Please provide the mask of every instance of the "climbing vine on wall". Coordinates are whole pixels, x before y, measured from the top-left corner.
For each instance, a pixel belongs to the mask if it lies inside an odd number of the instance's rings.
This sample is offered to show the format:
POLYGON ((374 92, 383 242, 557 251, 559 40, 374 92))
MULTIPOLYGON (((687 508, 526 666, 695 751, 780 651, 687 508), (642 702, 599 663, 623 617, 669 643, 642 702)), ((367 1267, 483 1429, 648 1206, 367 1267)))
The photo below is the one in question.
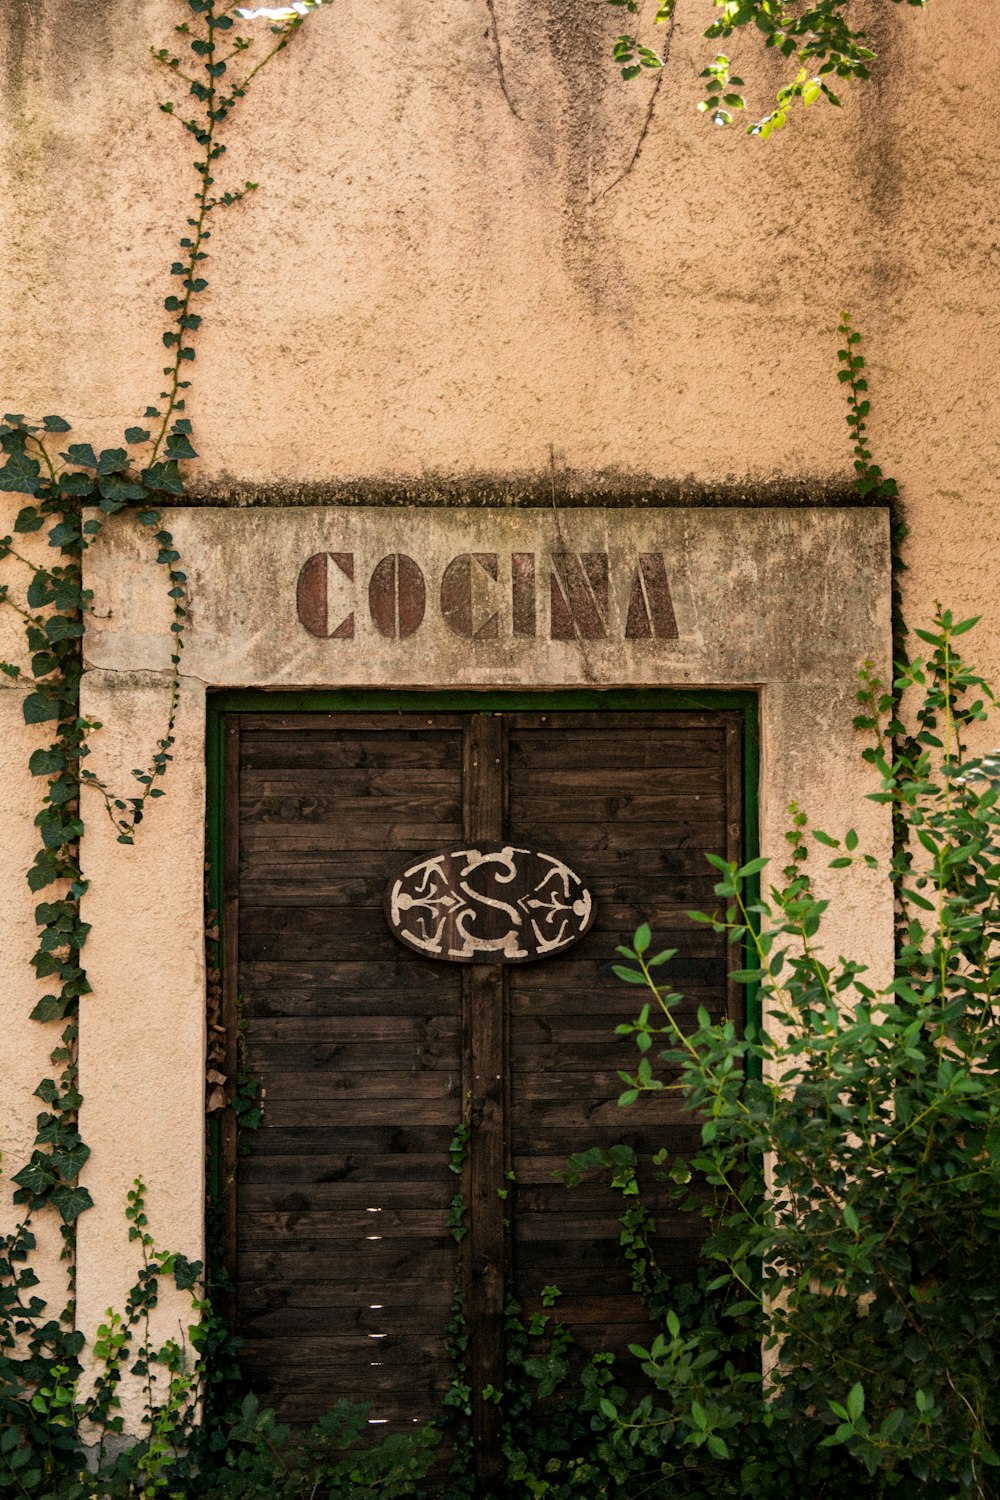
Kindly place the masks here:
MULTIPOLYGON (((72 1386, 84 1337, 75 1329, 72 1295, 76 1221, 93 1201, 79 1177, 90 1153, 79 1132, 78 1009, 89 988, 83 956, 89 929, 80 912, 87 885, 81 869, 81 791, 85 788, 101 800, 122 844, 131 844, 150 800, 162 796, 174 739, 181 655, 188 613, 187 578, 161 508, 184 494, 183 464, 197 457, 186 407, 200 315, 194 308, 209 286, 205 270, 214 218, 257 186, 219 183, 227 129, 259 72, 279 54, 324 0, 295 0, 291 6, 246 10, 214 0, 186 0, 187 17, 175 28, 174 47, 155 49, 152 57, 171 77, 180 94, 160 105, 198 148, 194 202, 169 271, 175 287, 163 304, 169 320, 161 340, 169 356, 159 397, 124 434, 124 445, 100 449, 71 437, 71 424, 57 414, 30 421, 23 413, 6 413, 0 423, 0 492, 25 498, 10 535, 0 537, 0 606, 19 621, 25 646, 0 669, 23 693, 23 721, 48 733, 48 742, 32 752, 28 768, 41 788, 35 824, 40 844, 26 879, 36 896, 37 947, 32 958, 35 975, 49 986, 32 1011, 33 1020, 62 1026, 51 1057, 52 1072, 35 1090, 42 1106, 30 1160, 12 1175, 21 1222, 0 1243, 0 1423, 25 1422, 72 1386), (109 518, 125 512, 148 539, 150 558, 162 570, 172 611, 163 734, 126 787, 111 787, 88 766, 93 734, 102 726, 80 713, 84 630, 94 602, 83 575, 84 555, 100 542, 109 518), (35 1247, 33 1220, 46 1207, 58 1214, 69 1272, 70 1299, 58 1318, 48 1318, 29 1262, 35 1247), (267 46, 241 32, 240 21, 266 21, 267 46)), ((123 1342, 110 1332, 101 1342, 120 1364, 123 1342)), ((66 1431, 77 1424, 72 1400, 61 1403, 66 1431)))

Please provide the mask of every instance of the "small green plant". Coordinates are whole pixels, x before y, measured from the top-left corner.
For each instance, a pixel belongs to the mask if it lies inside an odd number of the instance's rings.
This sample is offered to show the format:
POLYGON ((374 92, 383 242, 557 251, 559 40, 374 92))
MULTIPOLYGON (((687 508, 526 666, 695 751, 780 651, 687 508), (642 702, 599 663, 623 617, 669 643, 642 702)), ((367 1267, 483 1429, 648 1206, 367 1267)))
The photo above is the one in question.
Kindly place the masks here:
MULTIPOLYGON (((747 134, 764 139, 785 125, 797 100, 806 108, 822 98, 836 107, 842 102, 834 89, 851 82, 869 80, 877 55, 871 38, 863 28, 855 29, 850 24, 847 0, 818 0, 804 8, 768 0, 714 0, 715 17, 703 34, 707 40, 728 42, 744 32, 748 38, 763 37, 763 48, 775 50, 793 65, 794 73, 777 91, 773 108, 746 127, 747 134)), ((743 79, 732 74, 730 56, 720 52, 699 75, 705 80, 704 94, 698 108, 714 125, 727 127, 746 106, 743 79)), ((659 70, 666 65, 675 19, 676 0, 658 0, 654 25, 668 27, 666 44, 661 51, 640 43, 634 34, 618 35, 611 53, 625 80, 636 78, 644 69, 659 70)), ((640 0, 606 0, 610 4, 638 16, 640 0)), ((928 0, 906 0, 909 5, 922 9, 928 0)))

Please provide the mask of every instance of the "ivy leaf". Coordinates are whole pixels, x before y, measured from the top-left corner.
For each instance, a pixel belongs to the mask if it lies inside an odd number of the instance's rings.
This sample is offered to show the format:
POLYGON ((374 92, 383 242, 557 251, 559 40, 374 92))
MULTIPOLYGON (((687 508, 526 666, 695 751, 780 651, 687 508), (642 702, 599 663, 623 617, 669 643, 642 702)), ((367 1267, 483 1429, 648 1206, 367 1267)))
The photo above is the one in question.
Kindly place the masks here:
POLYGON ((127 450, 122 448, 103 449, 98 460, 97 470, 99 475, 108 475, 120 473, 127 469, 129 460, 127 450))
POLYGON ((30 608, 40 608, 51 600, 50 580, 45 573, 37 573, 32 577, 27 590, 27 602, 30 608))
POLYGON ((68 1009, 72 1003, 71 998, 49 994, 40 999, 30 1013, 30 1018, 40 1022, 48 1022, 65 1019, 68 1009))
POLYGON ((46 636, 51 643, 56 643, 64 640, 82 637, 84 630, 83 622, 64 615, 56 615, 49 618, 45 624, 45 630, 46 636))
POLYGON ((79 541, 80 537, 79 526, 75 520, 61 522, 52 527, 49 532, 49 546, 57 548, 74 548, 79 541))
POLYGON ((79 472, 63 473, 59 478, 59 487, 61 492, 80 497, 87 497, 93 494, 94 486, 93 480, 85 474, 79 472))
POLYGON ((66 769, 67 759, 64 752, 54 748, 34 750, 29 761, 29 771, 32 776, 55 775, 66 769))
POLYGON ((124 435, 126 442, 131 445, 138 444, 148 441, 151 436, 150 432, 143 428, 135 426, 126 427, 124 435))
POLYGON ((74 444, 69 446, 68 451, 59 455, 69 463, 78 467, 91 469, 97 471, 98 461, 92 446, 88 444, 74 444))
POLYGON ((93 1200, 88 1190, 84 1187, 77 1185, 72 1187, 60 1187, 53 1192, 51 1201, 58 1210, 62 1219, 66 1223, 74 1222, 82 1212, 93 1205, 93 1200))
POLYGON ((144 487, 118 473, 111 473, 101 477, 99 487, 102 498, 101 509, 106 510, 113 508, 119 509, 129 501, 144 499, 146 494, 144 487))
POLYGON ((0 474, 0 491, 12 493, 36 494, 41 487, 41 480, 39 479, 40 467, 37 461, 29 458, 21 452, 13 452, 9 457, 0 474))
POLYGON ((60 718, 61 708, 59 702, 41 693, 31 693, 25 699, 23 705, 23 715, 25 724, 29 725, 52 721, 60 718))
POLYGON ((77 1177, 90 1156, 90 1148, 82 1142, 66 1150, 54 1152, 51 1159, 55 1169, 63 1178, 70 1179, 77 1177))
POLYGON ((58 433, 67 432, 71 430, 71 425, 61 417, 53 415, 43 416, 43 424, 45 432, 58 433))
POLYGON ((166 450, 169 458, 175 460, 182 460, 194 458, 198 456, 196 451, 186 434, 180 433, 174 433, 167 437, 166 450))
POLYGON ((142 472, 142 481, 151 489, 159 492, 180 495, 184 495, 184 484, 175 460, 171 459, 157 463, 142 472))
POLYGON ((60 872, 54 852, 46 849, 40 851, 36 854, 34 862, 27 875, 27 883, 31 892, 38 892, 58 879, 60 872))
POLYGON ((52 1170, 48 1169, 36 1158, 13 1176, 12 1180, 26 1192, 37 1195, 47 1192, 53 1184, 54 1176, 52 1170))
POLYGON ((34 506, 23 508, 18 514, 14 524, 14 530, 20 534, 34 532, 40 529, 44 522, 44 518, 34 506))

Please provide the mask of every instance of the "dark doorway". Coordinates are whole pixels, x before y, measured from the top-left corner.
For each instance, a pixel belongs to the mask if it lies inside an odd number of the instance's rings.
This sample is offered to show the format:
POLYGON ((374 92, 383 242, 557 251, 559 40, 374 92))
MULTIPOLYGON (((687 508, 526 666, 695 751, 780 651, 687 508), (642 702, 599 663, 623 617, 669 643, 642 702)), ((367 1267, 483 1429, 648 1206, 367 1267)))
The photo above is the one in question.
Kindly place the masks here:
MULTIPOLYGON (((472 1390, 503 1380, 503 1305, 507 1287, 530 1312, 546 1284, 561 1288, 559 1312, 583 1349, 624 1349, 648 1331, 618 1247, 620 1203, 602 1179, 568 1190, 553 1174, 571 1152, 626 1141, 641 1154, 692 1148, 698 1129, 667 1091, 620 1110, 618 1068, 633 1068, 636 1052, 613 1028, 633 1018, 643 997, 611 975, 616 949, 647 919, 659 945, 679 949, 665 973, 692 1015, 697 1005, 736 1015, 724 939, 684 914, 714 902, 705 852, 742 856, 741 711, 230 713, 225 714, 225 982, 229 1030, 242 1026, 250 1064, 263 1087, 263 1120, 237 1167, 228 1220, 247 1381, 286 1421, 310 1421, 341 1396, 369 1402, 374 1431, 401 1431, 435 1416, 454 1369, 448 1346, 456 1286, 463 1291, 472 1390), (385 887, 409 856, 481 840, 511 838, 565 857, 593 893, 597 919, 577 946, 535 964, 467 966, 423 958, 394 939, 382 910, 385 887), (460 1179, 451 1169, 451 1148, 464 1122, 469 1137, 460 1179), (454 1196, 461 1186, 466 1234, 457 1242, 454 1196)), ((697 1220, 672 1216, 664 1197, 657 1218, 663 1263, 683 1274, 697 1259, 697 1220)), ((474 1431, 488 1471, 500 1419, 496 1406, 476 1401, 474 1431)))

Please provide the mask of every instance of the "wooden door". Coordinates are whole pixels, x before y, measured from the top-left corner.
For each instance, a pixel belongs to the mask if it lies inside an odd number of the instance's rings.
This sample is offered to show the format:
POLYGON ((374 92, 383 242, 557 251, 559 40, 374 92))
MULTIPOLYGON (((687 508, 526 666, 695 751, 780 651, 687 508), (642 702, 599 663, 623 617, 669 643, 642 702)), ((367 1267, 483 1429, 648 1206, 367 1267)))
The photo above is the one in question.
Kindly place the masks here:
MULTIPOLYGON (((618 1251, 618 1204, 602 1182, 568 1190, 552 1175, 573 1151, 625 1141, 647 1156, 660 1147, 689 1150, 697 1133, 670 1093, 648 1096, 630 1111, 618 1109, 619 1069, 633 1066, 636 1053, 613 1029, 636 1013, 638 993, 613 978, 614 949, 648 919, 660 944, 680 950, 668 973, 689 1006, 734 1012, 723 940, 684 915, 689 907, 711 905, 714 877, 703 852, 740 856, 740 716, 735 713, 551 713, 233 714, 227 722, 226 987, 230 1029, 243 1028, 249 1063, 263 1087, 263 1121, 236 1169, 230 1224, 246 1376, 286 1421, 310 1420, 340 1396, 370 1402, 375 1431, 404 1430, 435 1415, 454 1368, 447 1337, 457 1288, 462 1292, 473 1391, 503 1379, 503 1305, 506 1286, 531 1310, 546 1283, 562 1288, 560 1311, 583 1349, 623 1349, 643 1333, 643 1318, 618 1251), (384 888, 411 856, 479 840, 509 839, 561 855, 581 875, 594 896, 597 919, 577 946, 536 964, 468 966, 422 958, 392 937, 383 912, 384 888), (470 1134, 461 1181, 451 1169, 450 1147, 464 1121, 470 1134), (455 1238, 457 1189, 465 1195, 464 1237, 455 1238)), ((696 1225, 662 1213, 659 1222, 660 1255, 676 1271, 690 1270, 697 1255, 696 1225)), ((483 1474, 496 1463, 499 1411, 477 1400, 473 1422, 483 1474)))

